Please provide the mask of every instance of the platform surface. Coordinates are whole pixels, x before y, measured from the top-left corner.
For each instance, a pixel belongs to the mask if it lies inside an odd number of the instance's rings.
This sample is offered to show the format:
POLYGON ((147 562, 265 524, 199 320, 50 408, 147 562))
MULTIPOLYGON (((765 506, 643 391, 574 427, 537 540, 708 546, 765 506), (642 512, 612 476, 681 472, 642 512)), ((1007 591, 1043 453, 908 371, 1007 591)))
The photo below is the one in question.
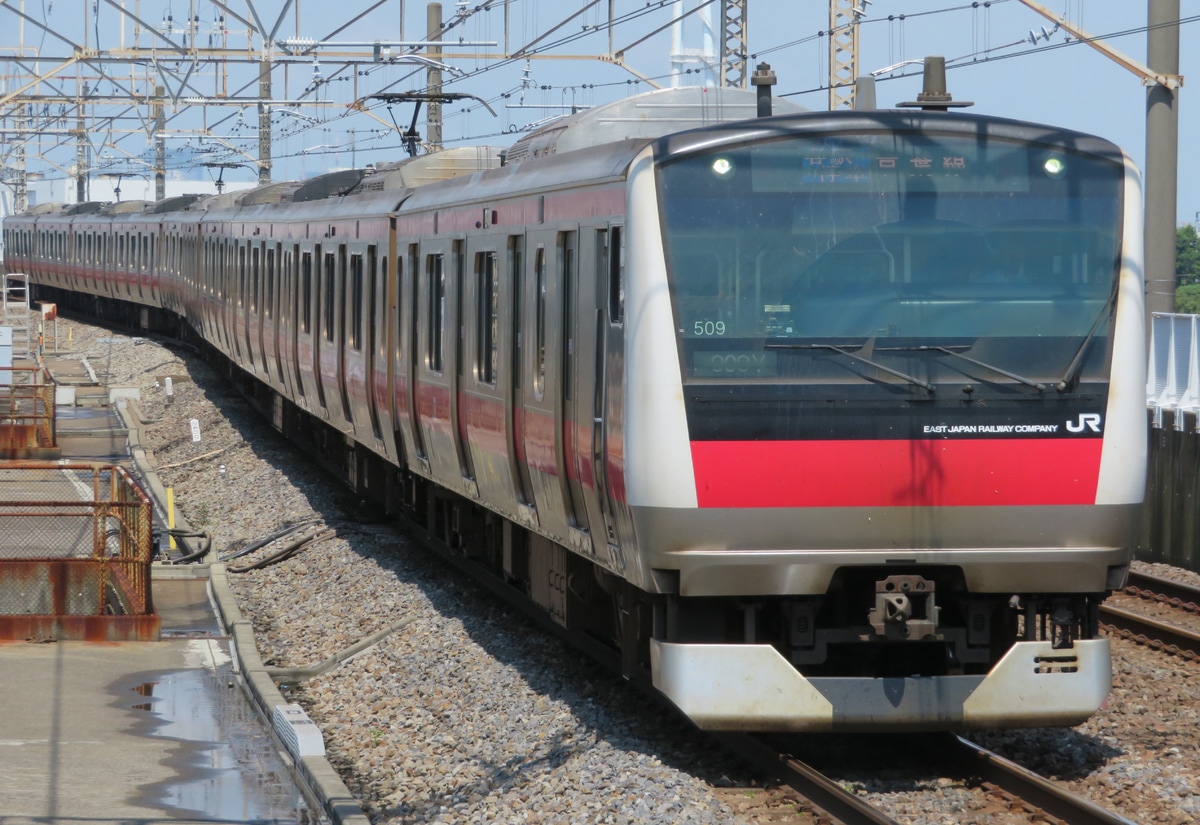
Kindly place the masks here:
POLYGON ((0 825, 148 825, 162 823, 303 823, 317 819, 289 778, 271 737, 238 685, 231 664, 228 640, 220 635, 203 579, 163 579, 154 582, 154 598, 164 621, 162 642, 7 642, 0 647, 0 825))

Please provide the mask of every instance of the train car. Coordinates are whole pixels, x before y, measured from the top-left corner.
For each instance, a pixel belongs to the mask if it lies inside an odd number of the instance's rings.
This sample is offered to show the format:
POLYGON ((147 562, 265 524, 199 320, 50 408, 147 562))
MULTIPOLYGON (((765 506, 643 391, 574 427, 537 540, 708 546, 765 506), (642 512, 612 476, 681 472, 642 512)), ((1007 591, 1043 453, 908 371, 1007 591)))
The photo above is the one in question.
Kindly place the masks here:
MULTIPOLYGON (((749 730, 917 730, 1078 724, 1100 707, 1112 681, 1108 641, 1099 635, 1098 605, 1127 575, 1144 486, 1146 434, 1140 177, 1129 158, 1111 142, 1067 130, 959 112, 911 110, 781 114, 753 120, 754 96, 695 89, 658 92, 576 115, 520 142, 503 157, 421 177, 413 170, 438 168, 438 154, 296 197, 297 184, 189 205, 187 212, 157 214, 168 247, 177 215, 201 238, 189 267, 157 268, 161 296, 178 295, 158 323, 181 317, 232 364, 252 397, 286 435, 304 443, 359 493, 406 515, 461 563, 524 595, 575 636, 617 651, 625 674, 651 683, 702 728, 749 730)), ((65 305, 76 286, 56 280, 40 240, 45 214, 6 221, 9 255, 65 305)), ((121 263, 110 258, 99 292, 137 302, 121 263)))

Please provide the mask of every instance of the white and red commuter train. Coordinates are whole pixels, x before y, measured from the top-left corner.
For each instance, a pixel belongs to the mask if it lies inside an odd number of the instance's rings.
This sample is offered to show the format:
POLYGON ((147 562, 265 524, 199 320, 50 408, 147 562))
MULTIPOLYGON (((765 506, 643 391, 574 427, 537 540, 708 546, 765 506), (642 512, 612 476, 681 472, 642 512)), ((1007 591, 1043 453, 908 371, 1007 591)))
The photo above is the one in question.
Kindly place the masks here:
POLYGON ((754 98, 727 91, 667 90, 579 114, 502 152, 479 147, 213 197, 35 208, 4 223, 9 272, 27 272, 40 298, 125 318, 147 329, 188 329, 211 346, 279 430, 313 450, 361 495, 402 511, 449 549, 527 596, 571 632, 619 650, 625 673, 652 683, 702 728, 757 730, 906 730, 1078 724, 1098 708, 1111 686, 1109 642, 1098 634, 1098 604, 1126 578, 1142 501, 1147 453, 1140 177, 1126 154, 1105 140, 1060 129, 970 114, 907 110, 784 114, 752 120, 754 98))

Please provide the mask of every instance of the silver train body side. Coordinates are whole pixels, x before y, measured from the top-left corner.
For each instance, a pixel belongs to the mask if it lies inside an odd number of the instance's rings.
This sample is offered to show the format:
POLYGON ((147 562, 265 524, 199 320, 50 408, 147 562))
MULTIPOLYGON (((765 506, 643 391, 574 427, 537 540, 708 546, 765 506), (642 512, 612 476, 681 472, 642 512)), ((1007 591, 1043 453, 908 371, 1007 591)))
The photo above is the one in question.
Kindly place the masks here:
POLYGON ((1107 141, 1047 127, 963 114, 904 112, 797 114, 738 121, 754 104, 727 92, 719 107, 692 89, 652 94, 580 115, 511 149, 503 166, 495 149, 457 150, 400 164, 212 198, 134 205, 44 206, 4 223, 10 271, 26 271, 47 299, 118 313, 143 326, 185 326, 234 364, 237 378, 280 430, 309 448, 359 493, 404 513, 467 563, 526 595, 569 631, 615 650, 630 678, 646 678, 704 729, 901 730, 1078 724, 1098 708, 1110 686, 1109 645, 1098 633, 1097 606, 1127 572, 1145 482, 1146 438, 1140 177, 1127 157, 1107 141), (700 119, 688 130, 654 112, 700 119))

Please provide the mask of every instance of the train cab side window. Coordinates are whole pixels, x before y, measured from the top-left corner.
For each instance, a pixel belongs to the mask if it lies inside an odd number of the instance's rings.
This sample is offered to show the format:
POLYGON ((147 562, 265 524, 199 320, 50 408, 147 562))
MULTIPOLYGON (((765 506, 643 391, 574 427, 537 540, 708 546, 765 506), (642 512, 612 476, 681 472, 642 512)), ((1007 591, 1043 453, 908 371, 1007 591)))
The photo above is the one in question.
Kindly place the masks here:
POLYGON ((307 251, 302 254, 300 267, 301 273, 300 280, 301 284, 300 305, 300 328, 303 333, 310 334, 312 327, 312 297, 313 266, 312 253, 307 251))
POLYGON ((545 248, 540 246, 536 249, 534 266, 536 311, 534 389, 539 400, 543 395, 545 386, 546 358, 547 304, 545 248))
POLYGON ((477 280, 477 292, 479 299, 477 341, 477 374, 480 382, 494 386, 497 380, 498 360, 499 278, 496 252, 477 252, 475 264, 477 280))
POLYGON ((427 350, 427 361, 429 369, 434 372, 442 372, 443 366, 445 311, 445 285, 444 256, 440 254, 426 255, 426 276, 428 283, 427 329, 428 329, 427 350))

